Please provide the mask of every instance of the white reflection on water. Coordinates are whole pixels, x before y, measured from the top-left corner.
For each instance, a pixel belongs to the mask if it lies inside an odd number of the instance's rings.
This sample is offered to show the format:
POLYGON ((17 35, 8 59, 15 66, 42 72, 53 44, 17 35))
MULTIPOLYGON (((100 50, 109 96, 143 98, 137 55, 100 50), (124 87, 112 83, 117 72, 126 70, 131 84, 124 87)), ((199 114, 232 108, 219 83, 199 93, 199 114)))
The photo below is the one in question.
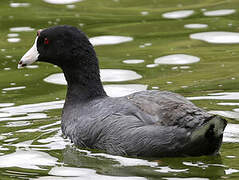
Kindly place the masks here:
POLYGON ((172 19, 178 19, 185 18, 191 16, 194 12, 194 10, 179 10, 181 11, 176 11, 168 12, 161 15, 165 18, 172 19))
POLYGON ((130 158, 121 156, 113 155, 102 153, 93 153, 87 150, 76 149, 80 152, 85 153, 88 155, 86 156, 95 157, 102 157, 110 159, 119 163, 119 166, 147 166, 154 167, 158 166, 158 163, 156 162, 151 162, 147 160, 134 158, 130 158))
POLYGON ((47 118, 47 115, 44 113, 38 113, 48 110, 55 109, 59 109, 63 107, 63 105, 64 101, 51 101, 53 102, 48 102, 32 104, 22 105, 11 107, 0 108, 0 121, 4 121, 11 120, 11 121, 16 120, 36 119, 47 118), (16 116, 18 117, 13 117, 16 116), (2 118, 1 116, 2 114, 2 118))
POLYGON ((9 29, 11 30, 9 31, 14 32, 24 32, 36 30, 34 28, 28 27, 13 27, 9 29))
POLYGON ((7 36, 10 38, 17 37, 20 35, 16 33, 9 33, 7 36))
POLYGON ((21 39, 19 38, 9 38, 6 40, 10 43, 16 43, 21 41, 21 39))
POLYGON ((14 122, 9 122, 4 126, 7 127, 16 127, 27 126, 33 123, 29 122, 30 121, 16 121, 14 122))
POLYGON ((185 172, 189 170, 187 169, 173 169, 167 166, 164 167, 160 166, 159 168, 161 169, 157 170, 154 171, 158 172, 163 173, 168 173, 173 172, 171 173, 180 172, 185 172))
POLYGON ((108 96, 115 97, 119 97, 124 96, 137 92, 141 91, 146 90, 148 86, 147 85, 135 84, 124 84, 120 85, 119 84, 115 85, 104 85, 104 89, 106 92, 108 96))
POLYGON ((25 86, 21 86, 17 87, 5 88, 1 89, 4 91, 9 91, 16 90, 25 89, 27 87, 25 86))
POLYGON ((117 82, 133 80, 142 78, 142 76, 135 72, 130 70, 113 69, 101 69, 100 72, 102 82, 117 82))
POLYGON ((38 65, 27 65, 26 68, 31 69, 35 69, 39 67, 38 65))
POLYGON ((74 9, 75 7, 75 5, 71 4, 69 4, 65 6, 69 9, 74 9))
POLYGON ((221 100, 239 100, 239 92, 224 92, 220 93, 211 93, 206 96, 190 97, 189 97, 186 99, 193 100, 202 100, 206 99, 208 100, 212 99, 221 100))
POLYGON ((184 25, 185 28, 194 29, 208 28, 207 27, 209 26, 206 24, 188 24, 184 25))
POLYGON ((147 64, 146 67, 149 68, 153 68, 159 66, 159 64, 147 64))
POLYGON ((145 62, 143 61, 145 60, 137 59, 131 59, 129 60, 124 60, 123 63, 130 64, 137 64, 145 62))
MULTIPOLYGON (((24 116, 10 117, 13 115, 10 113, 9 112, 8 116, 2 117, 1 116, 0 121, 14 121, 25 120, 40 119, 44 119, 48 117, 47 114, 43 113, 31 113, 27 114, 24 116)), ((18 115, 20 115, 19 113, 18 115)))
POLYGON ((171 180, 210 180, 207 178, 201 178, 197 177, 193 178, 195 177, 187 178, 183 178, 175 177, 177 178, 171 177, 173 178, 170 177, 168 178, 164 178, 162 179, 171 180))
POLYGON ((209 111, 209 113, 221 116, 228 118, 235 119, 239 119, 239 112, 229 111, 224 111, 216 110, 218 111, 215 110, 213 111, 209 111))
MULTIPOLYGON (((112 69, 101 69, 100 71, 101 81, 104 82, 117 82, 133 80, 142 78, 142 76, 135 72, 130 70, 112 69)), ((58 74, 53 74, 45 78, 44 81, 50 83, 56 84, 65 85, 67 84, 63 73, 56 73, 58 74)))
POLYGON ((220 9, 222 10, 207 11, 203 13, 205 16, 223 16, 232 14, 236 12, 236 10, 234 9, 220 9))
POLYGON ((12 106, 16 103, 0 103, 0 107, 7 107, 12 106))
POLYGON ((195 33, 190 35, 190 38, 200 40, 205 41, 209 43, 222 44, 230 44, 239 43, 239 33, 235 32, 228 32, 220 31, 216 31, 214 32, 207 32, 195 33))
POLYGON ((128 42, 133 40, 133 38, 132 37, 118 36, 104 35, 106 36, 100 36, 89 38, 89 40, 93 46, 104 45, 111 45, 123 43, 128 42))
POLYGON ((149 12, 147 11, 143 11, 139 13, 141 13, 141 15, 145 16, 149 14, 149 12))
POLYGON ((51 4, 69 4, 83 1, 81 0, 42 0, 44 1, 51 4))
POLYGON ((16 152, 9 154, 0 156, 0 166, 1 168, 12 167, 16 167, 30 169, 45 170, 39 166, 53 166, 57 164, 57 158, 51 156, 47 153, 42 152, 38 151, 29 150, 27 151, 17 150, 16 152))
POLYGON ((225 170, 225 174, 227 175, 235 173, 238 173, 239 171, 238 169, 234 169, 230 168, 225 170))
POLYGON ((239 124, 233 124, 229 123, 229 125, 228 123, 224 132, 223 138, 223 142, 227 142, 236 143, 234 142, 238 143, 239 141, 239 133, 238 128, 239 130, 239 124))
POLYGON ((19 148, 23 148, 27 150, 30 148, 33 150, 60 150, 64 149, 67 145, 71 145, 72 144, 69 139, 67 139, 63 138, 63 136, 59 126, 61 123, 61 121, 57 121, 57 122, 50 124, 38 127, 34 129, 26 128, 21 130, 15 131, 18 133, 25 133, 38 132, 42 132, 44 135, 53 133, 54 131, 54 135, 53 136, 49 136, 45 138, 40 136, 36 139, 34 140, 30 140, 14 144, 12 144, 10 145, 19 148), (35 141, 39 142, 36 144, 33 142, 35 141))
POLYGON ((174 54, 172 55, 163 56, 158 58, 157 58, 154 60, 155 64, 162 64, 175 65, 179 65, 195 63, 200 61, 200 57, 199 59, 198 57, 184 54, 174 54))
POLYGON ((30 6, 30 3, 10 3, 10 7, 16 8, 17 7, 26 7, 30 6))
POLYGON ((97 174, 96 171, 96 170, 86 168, 60 167, 54 167, 49 171, 49 175, 53 175, 51 176, 37 178, 41 180, 46 179, 64 179, 79 180, 77 179, 84 180, 95 180, 93 179, 102 180, 145 180, 147 179, 143 177, 127 176, 128 177, 113 176, 97 174))

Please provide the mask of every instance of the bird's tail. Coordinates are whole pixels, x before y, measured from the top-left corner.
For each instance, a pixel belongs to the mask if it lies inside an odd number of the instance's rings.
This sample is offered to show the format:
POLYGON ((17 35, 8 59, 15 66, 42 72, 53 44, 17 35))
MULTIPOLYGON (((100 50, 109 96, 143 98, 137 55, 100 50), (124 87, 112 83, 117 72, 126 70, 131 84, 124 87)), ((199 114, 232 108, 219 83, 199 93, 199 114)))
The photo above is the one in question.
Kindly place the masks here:
POLYGON ((190 151, 191 155, 213 155, 218 154, 222 142, 223 134, 224 130, 227 124, 226 120, 218 116, 212 116, 209 120, 200 127, 192 132, 190 139, 190 151))

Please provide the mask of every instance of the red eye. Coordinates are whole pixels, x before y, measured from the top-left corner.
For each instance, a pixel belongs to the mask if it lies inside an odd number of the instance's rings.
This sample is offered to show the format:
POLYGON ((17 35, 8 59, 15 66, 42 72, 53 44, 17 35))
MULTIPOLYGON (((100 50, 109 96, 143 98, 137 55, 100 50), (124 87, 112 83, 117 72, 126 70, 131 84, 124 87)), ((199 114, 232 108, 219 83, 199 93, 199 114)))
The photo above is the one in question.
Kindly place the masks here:
POLYGON ((44 44, 47 44, 45 45, 49 44, 49 40, 46 38, 44 38, 44 44))

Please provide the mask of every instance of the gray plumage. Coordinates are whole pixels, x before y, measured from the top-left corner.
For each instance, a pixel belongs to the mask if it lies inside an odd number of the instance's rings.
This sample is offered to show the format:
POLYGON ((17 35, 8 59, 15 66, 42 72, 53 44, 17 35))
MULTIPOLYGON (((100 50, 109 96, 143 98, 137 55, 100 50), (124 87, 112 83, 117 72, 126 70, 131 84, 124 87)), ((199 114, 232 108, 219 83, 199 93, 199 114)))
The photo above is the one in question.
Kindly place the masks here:
MULTIPOLYGON (((67 93, 62 116, 62 130, 64 135, 68 137, 79 147, 97 149, 103 150, 111 154, 135 156, 153 156, 157 157, 174 156, 191 156, 210 155, 217 154, 221 145, 224 129, 226 125, 226 121, 220 117, 209 114, 205 111, 197 107, 185 98, 177 94, 164 91, 144 91, 135 93, 127 96, 115 98, 107 97, 100 79, 98 60, 93 47, 84 33, 75 27, 67 26, 56 26, 44 30, 38 33, 37 43, 38 61, 48 62, 58 66, 63 70, 67 83, 67 93), (47 38, 47 43, 44 42, 47 38)), ((22 60, 18 63, 23 66, 25 62, 32 62, 28 60, 22 60)))

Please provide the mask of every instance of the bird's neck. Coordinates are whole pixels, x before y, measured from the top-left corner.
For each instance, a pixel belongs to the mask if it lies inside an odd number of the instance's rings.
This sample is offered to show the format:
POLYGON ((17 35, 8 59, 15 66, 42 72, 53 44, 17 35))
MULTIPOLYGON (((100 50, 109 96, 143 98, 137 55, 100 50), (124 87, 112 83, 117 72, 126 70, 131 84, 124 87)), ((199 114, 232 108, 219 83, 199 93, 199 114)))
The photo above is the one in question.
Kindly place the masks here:
POLYGON ((75 67, 69 68, 62 68, 68 86, 67 89, 66 101, 75 102, 82 102, 91 100, 97 98, 99 98, 107 96, 105 91, 104 91, 102 83, 100 79, 99 68, 97 63, 95 64, 89 64, 85 67, 81 65, 75 65, 75 67))

